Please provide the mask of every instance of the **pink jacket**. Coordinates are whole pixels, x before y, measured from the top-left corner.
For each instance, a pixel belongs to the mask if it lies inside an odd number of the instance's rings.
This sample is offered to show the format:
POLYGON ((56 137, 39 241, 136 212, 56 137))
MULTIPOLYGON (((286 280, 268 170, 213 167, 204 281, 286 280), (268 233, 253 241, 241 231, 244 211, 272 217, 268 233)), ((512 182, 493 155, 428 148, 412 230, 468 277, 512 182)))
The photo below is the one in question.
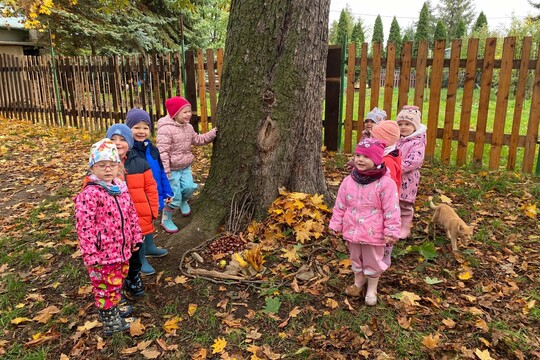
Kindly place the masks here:
POLYGON ((116 196, 111 195, 101 186, 91 182, 87 183, 83 190, 75 197, 75 208, 76 228, 83 260, 86 266, 97 265, 105 265, 128 261, 131 256, 131 244, 142 242, 141 230, 139 226, 137 214, 125 182, 116 179, 115 183, 120 186, 121 194, 116 196))
POLYGON ((344 239, 351 242, 380 246, 385 246, 384 236, 399 238, 401 226, 399 199, 396 185, 388 172, 383 177, 371 183, 365 185, 357 184, 350 175, 345 178, 340 186, 329 226, 332 230, 342 233, 344 239))
POLYGON ((399 140, 395 147, 401 151, 402 159, 402 180, 400 198, 402 200, 410 203, 414 203, 417 195, 420 177, 420 167, 422 166, 425 154, 426 140, 426 129, 425 125, 421 124, 420 128, 412 134, 399 140))
POLYGON ((217 130, 215 128, 204 134, 197 134, 194 130, 191 124, 179 124, 168 115, 158 120, 157 131, 156 146, 158 147, 163 164, 165 172, 169 175, 171 171, 182 170, 191 165, 194 159, 191 149, 192 145, 202 146, 211 142, 215 139, 217 130))

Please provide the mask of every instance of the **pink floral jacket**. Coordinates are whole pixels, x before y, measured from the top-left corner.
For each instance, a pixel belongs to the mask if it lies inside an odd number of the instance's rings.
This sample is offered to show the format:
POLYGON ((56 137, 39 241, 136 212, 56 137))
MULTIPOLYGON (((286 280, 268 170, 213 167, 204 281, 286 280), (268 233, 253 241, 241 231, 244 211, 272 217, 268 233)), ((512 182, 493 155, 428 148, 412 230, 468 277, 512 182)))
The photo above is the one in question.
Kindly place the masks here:
POLYGON ((99 265, 106 265, 128 261, 131 256, 131 244, 142 242, 142 236, 136 211, 126 185, 123 181, 115 178, 115 184, 119 185, 121 194, 116 196, 111 195, 101 186, 91 182, 87 183, 83 190, 75 197, 75 208, 76 228, 83 260, 86 266, 99 265))
POLYGON ((415 203, 420 179, 420 172, 419 170, 422 166, 425 154, 426 140, 426 129, 425 125, 421 124, 420 128, 412 134, 406 137, 402 138, 397 142, 396 147, 400 150, 402 157, 402 179, 400 197, 401 200, 411 203, 415 203))
POLYGON ((343 238, 349 242, 381 246, 385 245, 384 236, 399 238, 401 226, 401 222, 398 193, 396 184, 391 178, 388 171, 383 177, 371 183, 365 185, 357 184, 350 175, 345 178, 340 186, 333 210, 333 214, 329 225, 330 229, 343 234, 343 238))
POLYGON ((204 134, 197 134, 194 130, 192 124, 179 124, 168 115, 158 120, 157 131, 156 146, 158 147, 166 175, 169 175, 171 171, 182 170, 191 165, 194 160, 194 156, 190 149, 192 145, 202 146, 211 142, 216 138, 216 128, 204 134))

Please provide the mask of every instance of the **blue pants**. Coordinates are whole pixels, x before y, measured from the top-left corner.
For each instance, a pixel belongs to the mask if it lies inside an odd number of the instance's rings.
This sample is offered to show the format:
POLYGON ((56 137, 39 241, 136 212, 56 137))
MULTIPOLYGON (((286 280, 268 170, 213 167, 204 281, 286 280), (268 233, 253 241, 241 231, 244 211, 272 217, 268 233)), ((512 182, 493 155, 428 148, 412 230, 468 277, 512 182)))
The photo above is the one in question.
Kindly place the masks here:
POLYGON ((198 185, 194 182, 191 170, 191 166, 184 168, 186 169, 171 171, 169 180, 174 196, 172 203, 167 206, 169 206, 176 209, 179 208, 181 203, 186 201, 191 198, 191 197, 196 189, 197 191, 198 185))

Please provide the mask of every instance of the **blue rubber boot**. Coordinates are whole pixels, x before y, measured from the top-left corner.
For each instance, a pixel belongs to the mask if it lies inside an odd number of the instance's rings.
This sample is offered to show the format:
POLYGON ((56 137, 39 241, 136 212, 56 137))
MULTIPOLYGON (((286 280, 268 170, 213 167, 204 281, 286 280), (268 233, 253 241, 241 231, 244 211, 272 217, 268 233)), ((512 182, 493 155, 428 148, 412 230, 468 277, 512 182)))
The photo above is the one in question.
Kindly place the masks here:
POLYGON ((144 240, 144 244, 146 252, 146 256, 147 258, 156 257, 162 257, 168 254, 168 250, 156 246, 154 242, 153 235, 154 234, 150 234, 145 236, 144 240))
POLYGON ((174 209, 167 206, 165 206, 163 210, 162 217, 161 225, 167 233, 175 233, 179 231, 178 227, 175 225, 172 219, 174 211, 174 209))
MULTIPOLYGON (((151 275, 155 274, 155 270, 148 262, 145 255, 146 255, 146 242, 144 242, 141 247, 141 248, 139 252, 142 268, 141 266, 141 274, 146 275, 151 275)), ((145 237, 145 238, 149 235, 146 235, 145 237)))
POLYGON ((190 205, 188 204, 187 200, 183 200, 180 205, 181 214, 185 217, 189 216, 191 213, 190 205))

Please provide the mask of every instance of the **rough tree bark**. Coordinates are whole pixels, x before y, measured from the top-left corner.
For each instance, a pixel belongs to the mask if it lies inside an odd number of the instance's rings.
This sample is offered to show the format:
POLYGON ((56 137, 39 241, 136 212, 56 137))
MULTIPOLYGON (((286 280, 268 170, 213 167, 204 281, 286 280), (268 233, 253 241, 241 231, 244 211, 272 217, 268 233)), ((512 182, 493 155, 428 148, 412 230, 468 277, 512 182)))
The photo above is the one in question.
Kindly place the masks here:
POLYGON ((268 207, 277 196, 279 187, 284 187, 288 190, 328 195, 321 163, 322 129, 322 106, 327 50, 327 29, 330 0, 232 0, 227 32, 221 88, 217 111, 218 135, 214 144, 209 176, 198 200, 194 203, 190 223, 168 241, 173 256, 191 248, 214 235, 220 225, 226 221, 233 195, 242 190, 249 192, 255 201, 255 214, 259 219, 265 215, 268 207))

